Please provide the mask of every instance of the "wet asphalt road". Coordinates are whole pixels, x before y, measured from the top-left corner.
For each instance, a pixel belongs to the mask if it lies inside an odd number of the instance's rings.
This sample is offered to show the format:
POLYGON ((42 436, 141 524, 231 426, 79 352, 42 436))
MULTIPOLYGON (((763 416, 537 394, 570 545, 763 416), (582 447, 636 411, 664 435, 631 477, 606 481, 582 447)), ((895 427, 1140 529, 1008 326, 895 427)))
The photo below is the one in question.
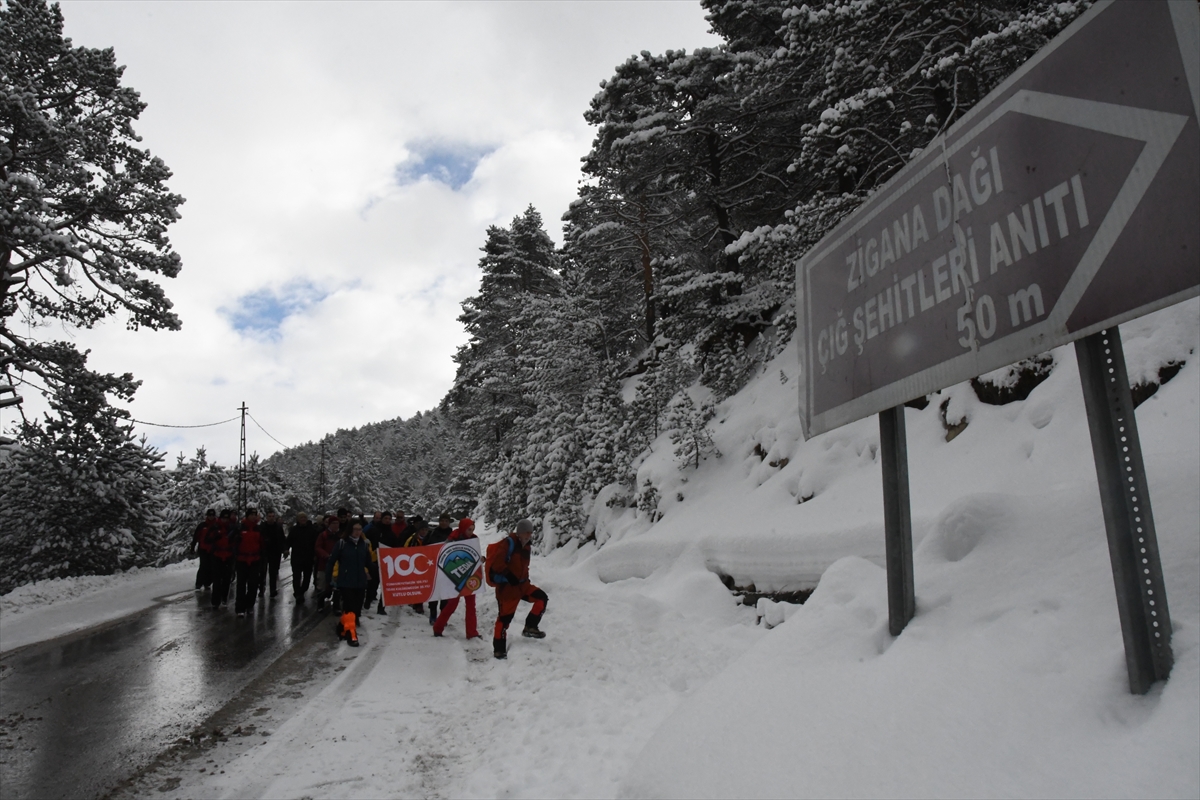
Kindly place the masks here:
POLYGON ((236 619, 231 598, 227 608, 214 612, 207 593, 175 595, 147 611, 106 626, 17 650, 0 658, 0 796, 5 798, 93 798, 105 795, 227 703, 326 616, 309 599, 302 605, 295 604, 289 580, 282 575, 278 599, 257 602, 252 618, 236 619))

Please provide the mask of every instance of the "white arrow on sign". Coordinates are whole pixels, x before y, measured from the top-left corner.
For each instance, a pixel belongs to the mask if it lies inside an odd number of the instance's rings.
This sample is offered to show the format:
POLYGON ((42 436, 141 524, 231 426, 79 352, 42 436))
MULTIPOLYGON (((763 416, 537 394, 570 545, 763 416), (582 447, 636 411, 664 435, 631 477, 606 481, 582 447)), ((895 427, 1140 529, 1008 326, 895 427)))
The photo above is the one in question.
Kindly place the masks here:
POLYGON ((1047 319, 1035 328, 1042 329, 1065 330, 1067 320, 1099 269, 1166 159, 1188 118, 1182 115, 1026 90, 1016 93, 959 139, 947 155, 951 155, 966 146, 976 137, 1006 114, 1017 113, 1117 136, 1142 141, 1146 143, 1105 217, 1047 319))

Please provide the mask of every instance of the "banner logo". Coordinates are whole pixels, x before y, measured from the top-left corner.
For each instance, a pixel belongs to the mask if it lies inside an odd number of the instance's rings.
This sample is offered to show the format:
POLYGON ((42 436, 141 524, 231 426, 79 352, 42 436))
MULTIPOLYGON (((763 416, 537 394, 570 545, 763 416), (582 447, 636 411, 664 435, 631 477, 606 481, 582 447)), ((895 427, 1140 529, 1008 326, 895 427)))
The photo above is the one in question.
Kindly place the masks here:
POLYGON ((453 583, 457 591, 462 591, 468 584, 481 560, 479 551, 474 547, 463 544, 449 544, 444 546, 438 560, 437 566, 453 583))

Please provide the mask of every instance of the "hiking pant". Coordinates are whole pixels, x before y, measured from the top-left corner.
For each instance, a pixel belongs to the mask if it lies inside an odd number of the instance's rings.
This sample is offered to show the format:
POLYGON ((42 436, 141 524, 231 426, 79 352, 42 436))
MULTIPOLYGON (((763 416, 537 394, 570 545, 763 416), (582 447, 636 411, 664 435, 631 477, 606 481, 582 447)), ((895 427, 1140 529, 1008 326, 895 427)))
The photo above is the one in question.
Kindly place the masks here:
POLYGON ((293 557, 291 560, 293 579, 293 590, 295 595, 298 599, 302 599, 307 591, 313 576, 313 564, 311 561, 303 562, 293 557))
POLYGON ((198 565, 195 585, 196 589, 207 588, 213 583, 212 555, 204 551, 198 551, 198 565))
POLYGON ((356 620, 360 617, 362 612, 365 593, 365 588, 351 588, 339 587, 338 590, 341 600, 341 609, 343 613, 353 613, 356 620))
POLYGON ((269 580, 269 587, 271 596, 274 597, 277 593, 278 579, 281 561, 281 553, 273 553, 267 555, 263 562, 264 568, 266 575, 269 580))
POLYGON ((213 587, 211 595, 211 604, 214 609, 227 602, 231 583, 233 576, 233 567, 230 560, 221 560, 212 555, 211 570, 211 575, 213 579, 213 587))
MULTIPOLYGON (((466 607, 466 638, 474 638, 478 637, 475 596, 473 593, 465 595, 466 607)), ((450 618, 458 607, 460 598, 454 598, 444 602, 446 603, 433 625, 434 633, 440 635, 444 630, 450 618)))
POLYGON ((494 639, 500 640, 506 639, 506 633, 509 625, 513 619, 521 601, 530 602, 533 606, 525 622, 525 627, 538 627, 548 601, 548 595, 530 582, 522 585, 497 587, 497 597, 499 612, 494 631, 494 639))
POLYGON ((262 573, 261 562, 257 561, 251 562, 237 561, 236 566, 237 585, 236 590, 235 612, 240 613, 249 613, 253 610, 260 580, 262 573))
POLYGON ((369 581, 365 591, 364 607, 368 608, 374 603, 380 587, 380 582, 379 578, 372 576, 369 581))
POLYGON ((428 612, 431 624, 435 624, 439 613, 447 607, 450 601, 448 600, 443 600, 439 601, 428 601, 428 612))

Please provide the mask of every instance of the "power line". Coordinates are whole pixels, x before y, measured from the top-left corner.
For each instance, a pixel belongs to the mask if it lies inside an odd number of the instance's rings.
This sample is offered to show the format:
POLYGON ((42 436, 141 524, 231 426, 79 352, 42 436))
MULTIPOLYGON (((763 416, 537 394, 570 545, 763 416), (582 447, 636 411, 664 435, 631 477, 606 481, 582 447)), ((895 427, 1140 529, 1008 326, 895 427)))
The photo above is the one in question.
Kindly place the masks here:
POLYGON ((252 415, 247 412, 247 415, 262 432, 282 447, 286 449, 289 447, 278 440, 263 428, 252 415))
POLYGON ((217 422, 197 425, 172 425, 148 422, 130 418, 132 422, 139 424, 164 428, 189 429, 211 427, 227 423, 239 419, 236 415, 235 417, 217 422))

